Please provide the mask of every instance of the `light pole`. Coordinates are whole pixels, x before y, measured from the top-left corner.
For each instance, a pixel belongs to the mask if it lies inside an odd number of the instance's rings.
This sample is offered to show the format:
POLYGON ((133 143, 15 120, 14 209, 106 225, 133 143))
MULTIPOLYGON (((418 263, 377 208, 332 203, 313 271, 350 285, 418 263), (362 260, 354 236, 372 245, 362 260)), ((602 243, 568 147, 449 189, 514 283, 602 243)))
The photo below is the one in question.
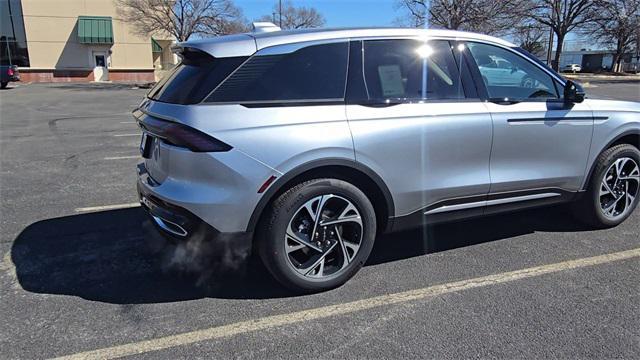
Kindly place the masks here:
MULTIPOLYGON (((552 56, 554 41, 554 37, 555 33, 553 27, 554 26, 550 26, 549 37, 548 49, 547 54, 547 65, 551 67, 552 66, 552 62, 553 54, 552 56)), ((552 11, 552 15, 551 16, 552 18, 556 18, 556 13, 559 13, 558 4, 559 6, 559 0, 555 0, 552 11)))
POLYGON ((279 27, 282 28, 282 0, 279 0, 279 27))
POLYGON ((639 67, 640 65, 640 13, 639 13, 637 14, 636 15, 636 61, 639 67))

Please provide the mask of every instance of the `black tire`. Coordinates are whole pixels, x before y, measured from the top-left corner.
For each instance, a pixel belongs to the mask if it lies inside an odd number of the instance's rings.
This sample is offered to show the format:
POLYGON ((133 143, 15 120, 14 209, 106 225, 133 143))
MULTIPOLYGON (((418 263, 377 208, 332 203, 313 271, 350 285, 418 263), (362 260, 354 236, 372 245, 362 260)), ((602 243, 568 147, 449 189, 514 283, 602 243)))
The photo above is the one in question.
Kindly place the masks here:
POLYGON ((633 212, 638 203, 640 196, 636 196, 634 201, 630 204, 629 209, 624 216, 614 219, 606 217, 603 212, 600 197, 600 190, 605 174, 614 163, 619 159, 627 157, 635 160, 636 164, 640 164, 640 151, 634 146, 627 144, 621 144, 612 147, 603 152, 596 161, 594 170, 591 176, 587 190, 579 201, 574 204, 574 213, 579 220, 592 227, 600 229, 614 227, 625 221, 633 212))
POLYGON ((7 87, 8 83, 9 82, 0 82, 0 89, 5 89, 7 87))
POLYGON ((256 237, 258 252, 265 266, 276 279, 285 286, 293 290, 307 293, 331 289, 342 285, 358 272, 369 256, 376 236, 376 217, 374 209, 370 201, 362 191, 352 184, 342 180, 325 178, 306 181, 291 188, 276 199, 259 225, 256 237), (290 222, 302 207, 307 203, 320 196, 329 194, 341 197, 348 200, 358 211, 362 222, 360 247, 349 263, 335 273, 321 278, 311 278, 302 274, 295 270, 285 249, 286 244, 285 235, 290 222))

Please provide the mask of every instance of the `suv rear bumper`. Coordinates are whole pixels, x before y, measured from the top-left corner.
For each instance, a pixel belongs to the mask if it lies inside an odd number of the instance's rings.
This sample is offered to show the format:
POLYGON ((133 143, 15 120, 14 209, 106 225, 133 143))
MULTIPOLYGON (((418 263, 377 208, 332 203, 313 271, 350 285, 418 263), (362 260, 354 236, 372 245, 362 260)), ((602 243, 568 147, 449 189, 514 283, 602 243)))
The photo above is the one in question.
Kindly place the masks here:
MULTIPOLYGON (((181 207, 163 200, 154 195, 143 183, 143 177, 139 176, 137 183, 137 190, 140 203, 143 209, 145 210, 158 233, 170 241, 175 242, 182 242, 194 239, 210 241, 218 243, 222 246, 229 247, 236 249, 248 250, 251 248, 252 234, 245 232, 221 232, 189 211, 181 207)), ((146 172, 143 163, 138 166, 138 173, 142 174, 146 172)))

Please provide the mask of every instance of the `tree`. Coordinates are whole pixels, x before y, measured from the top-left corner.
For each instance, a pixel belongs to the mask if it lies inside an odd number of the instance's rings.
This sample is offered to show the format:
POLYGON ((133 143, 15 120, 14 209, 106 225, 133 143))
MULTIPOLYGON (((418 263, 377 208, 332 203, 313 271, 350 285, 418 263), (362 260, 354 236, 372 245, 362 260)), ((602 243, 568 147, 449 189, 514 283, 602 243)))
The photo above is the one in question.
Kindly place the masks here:
POLYGON ((545 44, 548 40, 545 29, 537 23, 531 22, 526 22, 518 26, 514 29, 513 37, 516 43, 523 49, 536 56, 541 56, 545 53, 546 46, 545 44))
POLYGON ((521 12, 515 9, 519 9, 524 0, 406 0, 398 0, 397 7, 404 10, 406 14, 405 23, 415 27, 424 27, 428 22, 430 26, 454 30, 461 30, 493 34, 502 34, 513 28, 520 20, 521 12))
POLYGON ((527 6, 523 7, 522 10, 529 13, 529 16, 538 23, 550 27, 553 31, 557 39, 554 61, 552 62, 552 66, 555 70, 559 70, 559 62, 563 49, 564 41, 568 33, 577 28, 584 27, 593 21, 593 14, 592 9, 594 5, 594 0, 529 0, 527 6))
POLYGON ((624 54, 631 51, 634 44, 638 41, 637 37, 640 26, 640 0, 594 0, 594 5, 592 11, 594 20, 592 24, 586 29, 589 33, 594 35, 597 40, 604 44, 613 45, 614 54, 612 65, 612 71, 621 71, 620 67, 624 54))
POLYGON ((132 24, 137 33, 144 36, 154 35, 168 35, 179 41, 187 41, 192 35, 222 35, 245 28, 241 12, 230 0, 114 0, 118 6, 118 15, 132 24))
POLYGON ((273 15, 265 15, 258 20, 260 21, 273 22, 284 30, 291 29, 314 28, 322 27, 326 23, 324 16, 314 8, 310 7, 295 7, 291 1, 285 1, 280 8, 279 3, 276 3, 273 8, 273 15))

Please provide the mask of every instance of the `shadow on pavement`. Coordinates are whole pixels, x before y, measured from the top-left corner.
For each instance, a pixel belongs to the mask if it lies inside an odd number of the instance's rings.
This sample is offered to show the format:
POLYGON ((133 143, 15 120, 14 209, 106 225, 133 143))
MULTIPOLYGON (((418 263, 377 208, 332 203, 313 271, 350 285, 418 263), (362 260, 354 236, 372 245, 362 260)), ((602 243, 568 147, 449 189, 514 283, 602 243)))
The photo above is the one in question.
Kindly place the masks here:
MULTIPOLYGON (((214 259, 209 259, 215 272, 197 273, 181 271, 171 267, 171 256, 175 254, 175 246, 155 234, 142 209, 134 208, 55 218, 34 223, 22 231, 13 244, 11 258, 15 265, 17 278, 23 289, 37 293, 71 295, 90 300, 120 304, 158 303, 189 300, 209 297, 235 299, 255 299, 294 296, 272 279, 263 267, 252 260, 243 261, 243 265, 229 269, 217 266, 214 259)), ((433 226, 425 229, 382 236, 377 240, 367 266, 508 238, 540 231, 585 231, 558 207, 471 220, 463 222, 433 226)))

